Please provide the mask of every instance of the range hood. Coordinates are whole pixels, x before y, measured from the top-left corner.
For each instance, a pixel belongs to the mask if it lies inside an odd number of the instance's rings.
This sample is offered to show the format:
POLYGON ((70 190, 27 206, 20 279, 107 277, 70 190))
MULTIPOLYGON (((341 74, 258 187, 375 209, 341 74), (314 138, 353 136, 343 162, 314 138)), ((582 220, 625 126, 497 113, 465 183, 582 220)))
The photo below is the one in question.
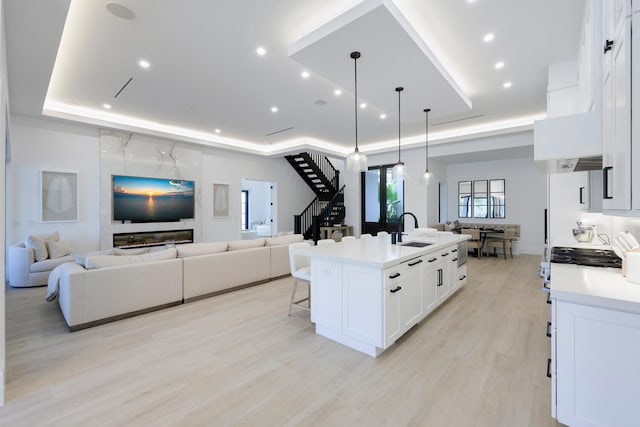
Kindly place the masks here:
POLYGON ((534 160, 549 173, 564 172, 573 172, 602 169, 601 120, 600 111, 591 112, 581 113, 551 118, 534 122, 534 160))

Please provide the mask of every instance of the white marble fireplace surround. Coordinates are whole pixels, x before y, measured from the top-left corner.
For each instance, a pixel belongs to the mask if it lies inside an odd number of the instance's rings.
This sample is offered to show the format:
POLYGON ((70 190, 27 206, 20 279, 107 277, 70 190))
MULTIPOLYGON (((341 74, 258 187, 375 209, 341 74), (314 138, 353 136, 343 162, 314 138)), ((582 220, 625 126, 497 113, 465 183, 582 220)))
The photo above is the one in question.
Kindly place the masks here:
POLYGON ((182 143, 127 133, 103 130, 100 137, 100 249, 112 248, 113 233, 126 233, 146 231, 158 231, 182 229, 194 229, 194 242, 202 241, 202 151, 182 143), (185 220, 177 222, 143 223, 124 223, 113 220, 112 207, 112 175, 120 175, 191 180, 195 182, 195 219, 185 220))

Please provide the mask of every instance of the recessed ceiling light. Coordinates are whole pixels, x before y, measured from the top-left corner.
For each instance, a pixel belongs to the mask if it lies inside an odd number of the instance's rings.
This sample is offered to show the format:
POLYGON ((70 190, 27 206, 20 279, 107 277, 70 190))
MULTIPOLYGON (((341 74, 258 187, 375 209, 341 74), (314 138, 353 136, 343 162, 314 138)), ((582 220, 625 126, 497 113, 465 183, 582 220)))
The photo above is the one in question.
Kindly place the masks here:
POLYGON ((276 113, 278 112, 278 107, 274 106, 271 107, 271 112, 276 113))
POLYGON ((367 106, 367 104, 365 103, 361 103, 360 106, 361 109, 365 109, 367 106))
POLYGON ((467 0, 467 2, 471 4, 476 2, 476 0, 467 0))
POLYGON ((264 56, 266 53, 266 49, 263 47, 259 47, 256 49, 256 53, 260 56, 264 56))
POLYGON ((484 35, 483 40, 485 42, 490 42, 494 40, 495 36, 493 33, 486 33, 488 34, 484 35))
POLYGON ((504 68, 504 64, 505 65, 503 61, 499 61, 495 63, 495 67, 496 69, 500 69, 504 68))
POLYGON ((309 78, 310 74, 308 71, 304 71, 301 73, 301 77, 305 79, 309 78))
POLYGON ((105 103, 103 104, 103 108, 107 109, 111 109, 112 108, 111 104, 105 103))
POLYGON ((162 155, 166 154, 166 151, 161 151, 161 154, 164 154, 162 155))
POLYGON ((217 128, 213 131, 218 134, 222 131, 218 128, 217 128))
POLYGON ((143 59, 138 62, 138 63, 140 67, 144 69, 148 69, 150 66, 150 65, 149 61, 143 59))
POLYGON ((334 92, 334 95, 339 96, 343 93, 342 92, 340 89, 336 89, 334 92))
POLYGON ((512 84, 510 81, 508 81, 504 83, 503 86, 505 88, 511 88, 512 84))
POLYGON ((380 114, 379 118, 384 120, 385 118, 386 120, 387 115, 383 113, 381 114, 380 114))

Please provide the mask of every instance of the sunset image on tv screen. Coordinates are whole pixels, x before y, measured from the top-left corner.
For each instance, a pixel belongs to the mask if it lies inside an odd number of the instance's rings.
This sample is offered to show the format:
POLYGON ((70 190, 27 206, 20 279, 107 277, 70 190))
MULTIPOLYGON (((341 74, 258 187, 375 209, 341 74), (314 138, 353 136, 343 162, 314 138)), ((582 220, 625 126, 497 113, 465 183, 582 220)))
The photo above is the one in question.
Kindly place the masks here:
POLYGON ((167 179, 121 176, 113 176, 113 204, 114 220, 126 220, 142 222, 165 221, 175 221, 194 217, 194 182, 175 179, 167 179))

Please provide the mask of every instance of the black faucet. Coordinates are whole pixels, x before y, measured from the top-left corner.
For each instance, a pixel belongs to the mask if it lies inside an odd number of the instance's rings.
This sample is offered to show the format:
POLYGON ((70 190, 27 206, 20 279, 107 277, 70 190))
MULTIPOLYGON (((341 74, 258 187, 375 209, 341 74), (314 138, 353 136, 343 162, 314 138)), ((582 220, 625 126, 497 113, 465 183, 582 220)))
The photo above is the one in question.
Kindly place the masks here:
POLYGON ((406 215, 410 215, 413 217, 414 221, 414 227, 418 229, 418 221, 416 217, 413 213, 409 212, 405 212, 399 216, 398 221, 398 223, 397 242, 402 242, 402 234, 401 230, 402 224, 402 218, 406 215))

